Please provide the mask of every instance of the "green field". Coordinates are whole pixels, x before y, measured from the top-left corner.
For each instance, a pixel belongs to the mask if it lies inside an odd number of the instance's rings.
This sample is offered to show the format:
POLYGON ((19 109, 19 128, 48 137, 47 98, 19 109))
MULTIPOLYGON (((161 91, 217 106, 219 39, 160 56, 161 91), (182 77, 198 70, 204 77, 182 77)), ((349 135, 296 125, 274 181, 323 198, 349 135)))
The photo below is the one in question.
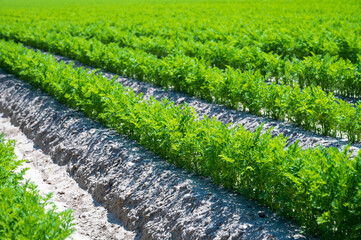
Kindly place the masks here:
POLYGON ((361 143, 361 104, 354 102, 361 98, 361 1, 199 1, 126 0, 120 1, 35 1, 15 0, 10 2, 0 1, 0 67, 41 89, 69 106, 82 111, 90 117, 136 140, 142 145, 178 166, 211 178, 214 182, 252 198, 296 221, 317 236, 340 239, 358 239, 361 235, 361 153, 352 159, 346 149, 341 152, 337 149, 320 147, 304 150, 296 144, 285 147, 287 139, 281 135, 274 137, 268 132, 261 134, 261 128, 252 133, 242 127, 230 129, 217 120, 206 118, 198 121, 194 110, 186 104, 177 106, 165 99, 161 102, 153 99, 146 101, 132 91, 99 75, 56 61, 53 57, 23 46, 29 46, 63 55, 88 65, 178 91, 229 107, 276 120, 290 122, 311 132, 346 139, 350 142, 361 143))

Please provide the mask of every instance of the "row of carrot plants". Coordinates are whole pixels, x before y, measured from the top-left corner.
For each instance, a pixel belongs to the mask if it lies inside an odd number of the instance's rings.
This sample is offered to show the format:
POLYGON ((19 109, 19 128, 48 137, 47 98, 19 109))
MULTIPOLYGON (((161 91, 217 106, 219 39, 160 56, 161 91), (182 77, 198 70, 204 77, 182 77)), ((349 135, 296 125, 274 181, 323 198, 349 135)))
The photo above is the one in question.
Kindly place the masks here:
POLYGON ((153 54, 159 58, 164 58, 171 55, 178 55, 201 59, 207 65, 223 69, 231 67, 242 71, 257 70, 268 79, 272 79, 279 83, 293 86, 296 82, 302 88, 309 86, 320 86, 322 90, 344 96, 349 97, 361 97, 361 56, 357 55, 357 63, 353 64, 350 60, 345 60, 337 56, 325 55, 314 55, 301 60, 296 58, 286 59, 276 54, 263 52, 260 47, 254 46, 246 46, 241 49, 228 44, 212 42, 201 43, 191 40, 185 41, 174 39, 169 39, 145 37, 137 37, 131 32, 118 32, 113 28, 107 29, 103 27, 100 32, 92 25, 84 25, 59 22, 55 23, 36 24, 20 21, 11 25, 7 22, 0 25, 0 32, 1 36, 9 38, 9 36, 25 29, 36 37, 40 37, 45 35, 49 32, 58 32, 74 36, 84 37, 89 40, 95 38, 105 44, 116 43, 121 47, 127 47, 153 54))
MULTIPOLYGON (((274 50, 271 46, 266 47, 262 44, 269 42, 276 42, 281 45, 283 41, 274 39, 268 35, 271 39, 260 39, 256 41, 254 36, 243 44, 232 41, 215 41, 212 38, 207 41, 197 41, 191 37, 195 34, 188 31, 183 34, 189 34, 189 37, 185 38, 176 34, 165 37, 160 35, 143 35, 131 28, 127 28, 123 31, 121 26, 117 27, 111 23, 102 21, 93 23, 82 23, 67 20, 69 21, 61 21, 41 22, 42 26, 52 31, 65 32, 78 36, 84 36, 88 38, 96 38, 104 43, 116 42, 123 46, 129 46, 142 49, 162 57, 174 52, 178 51, 190 56, 197 56, 208 59, 217 67, 224 68, 228 65, 233 67, 242 66, 237 62, 241 60, 237 58, 236 51, 245 48, 255 48, 265 53, 275 53, 276 57, 288 60, 295 58, 301 59, 315 55, 324 56, 326 55, 343 57, 345 55, 344 59, 348 60, 354 63, 358 61, 358 56, 361 52, 354 48, 348 49, 347 53, 342 54, 330 49, 319 50, 315 49, 311 50, 304 45, 316 45, 311 43, 300 44, 303 50, 308 50, 307 54, 277 54, 278 51, 274 50)), ((245 30, 242 31, 243 37, 254 34, 254 29, 249 29, 246 34, 245 30)), ((292 49, 296 47, 280 46, 275 49, 292 49)), ((32 22, 27 19, 23 19, 20 24, 28 24, 32 22)), ((280 37, 287 38, 287 34, 283 35, 277 32, 278 39, 280 37)), ((314 41, 322 42, 324 41, 315 39, 314 41)), ((350 45, 350 43, 339 44, 342 45, 350 45)), ((241 34, 237 36, 241 39, 241 34)), ((346 41, 341 39, 339 42, 346 41)))
POLYGON ((258 127, 254 132, 246 131, 241 125, 230 129, 214 118, 197 119, 194 109, 185 104, 178 106, 166 99, 158 101, 152 98, 148 101, 137 95, 131 90, 98 74, 90 73, 84 69, 57 62, 53 56, 29 49, 11 41, 0 40, 0 67, 16 75, 34 86, 38 87, 61 102, 75 109, 83 111, 86 115, 136 140, 145 147, 178 166, 210 178, 216 183, 264 203, 274 210, 294 219, 313 233, 322 236, 326 239, 331 236, 346 239, 356 239, 361 233, 360 223, 361 218, 361 152, 352 159, 347 146, 342 152, 335 148, 318 147, 304 150, 296 143, 286 147, 286 138, 281 135, 274 137, 268 132, 261 134, 262 127, 258 127))
POLYGON ((279 85, 274 82, 270 84, 266 83, 262 75, 257 71, 249 71, 243 72, 229 68, 223 71, 218 68, 210 68, 197 59, 179 55, 171 55, 162 59, 157 58, 142 51, 135 50, 131 48, 120 48, 116 43, 104 44, 97 40, 88 40, 84 38, 52 32, 39 36, 22 28, 22 31, 13 30, 4 37, 25 43, 31 46, 49 50, 78 60, 86 64, 92 65, 122 75, 153 83, 165 87, 172 87, 177 90, 231 107, 235 109, 240 109, 279 120, 287 120, 316 133, 333 136, 345 136, 352 142, 361 142, 361 104, 358 103, 354 106, 342 100, 334 98, 333 94, 327 94, 319 87, 307 87, 302 89, 295 83, 293 87, 286 85, 279 85))
MULTIPOLYGON (((345 60, 337 55, 333 56, 329 53, 325 53, 324 55, 310 54, 303 59, 297 58, 285 58, 281 55, 275 54, 271 51, 265 52, 257 45, 251 45, 237 47, 221 42, 208 41, 203 43, 192 40, 166 39, 158 37, 138 37, 129 32, 120 32, 114 31, 114 28, 108 29, 100 28, 102 31, 96 30, 95 26, 83 26, 78 24, 74 25, 68 23, 67 25, 61 24, 57 27, 55 23, 47 26, 57 32, 69 33, 73 36, 82 36, 88 39, 96 38, 103 43, 107 44, 112 42, 116 43, 121 47, 130 47, 134 49, 139 49, 157 56, 158 58, 162 58, 172 55, 184 55, 204 60, 208 65, 224 69, 230 67, 238 69, 242 71, 255 70, 259 70, 262 75, 270 79, 275 79, 277 83, 292 85, 296 83, 302 88, 309 86, 321 86, 322 90, 335 93, 347 97, 361 97, 361 56, 355 51, 353 51, 355 64, 346 58, 345 60)), ((43 27, 41 31, 45 31, 43 27)))
POLYGON ((268 4, 256 2, 250 2, 226 4, 220 12, 217 8, 218 3, 204 5, 193 3, 192 6, 197 15, 190 14, 186 9, 187 5, 171 5, 171 10, 158 7, 148 9, 137 6, 129 9, 127 14, 123 12, 121 21, 114 16, 114 11, 106 12, 107 18, 102 18, 98 15, 81 19, 92 28, 91 32, 102 30, 109 30, 108 26, 112 29, 121 29, 128 30, 139 36, 158 37, 170 39, 177 38, 188 41, 207 42, 212 41, 229 44, 241 48, 248 46, 256 46, 266 52, 274 52, 286 58, 292 57, 300 59, 307 56, 312 56, 312 53, 323 55, 329 54, 333 56, 337 55, 354 63, 357 59, 357 54, 361 53, 361 46, 358 33, 360 31, 359 18, 356 14, 360 8, 360 4, 355 4, 350 1, 341 1, 330 3, 326 1, 316 3, 312 1, 302 1, 302 9, 299 8, 299 3, 295 2, 274 1, 268 4), (138 11, 142 9, 145 13, 140 16, 132 11, 138 11), (342 7, 346 5, 350 6, 348 10, 342 7), (251 10, 256 7, 256 12, 251 10), (300 14, 300 10, 305 11, 300 14))
POLYGON ((55 206, 49 202, 51 195, 42 197, 34 185, 28 181, 24 183, 23 178, 26 169, 19 171, 19 167, 23 161, 18 160, 14 152, 15 141, 11 140, 6 140, 4 134, 0 133, 0 233, 1 239, 38 240, 44 240, 48 239, 59 240, 63 240, 69 237, 74 231, 73 224, 73 218, 70 210, 66 210, 61 212, 57 212, 55 206))
MULTIPOLYGON (((96 9, 99 14, 92 14, 92 11, 80 12, 75 17, 73 9, 66 13, 52 12, 51 21, 56 22, 60 20, 75 18, 73 22, 86 25, 90 33, 99 32, 106 32, 108 40, 119 37, 113 30, 132 32, 135 36, 158 37, 172 40, 177 39, 195 42, 204 43, 209 41, 226 44, 240 48, 247 46, 256 46, 267 53, 272 52, 286 58, 295 58, 302 59, 313 54, 337 56, 355 62, 361 48, 358 32, 360 31, 359 16, 355 14, 360 8, 360 3, 356 4, 351 1, 340 1, 336 2, 320 1, 316 4, 312 1, 303 1, 301 10, 297 1, 292 2, 276 1, 267 4, 267 10, 265 10, 265 3, 252 2, 225 4, 221 12, 217 7, 220 3, 202 4, 196 2, 192 4, 193 10, 196 14, 192 15, 187 10, 188 4, 169 4, 167 9, 161 6, 152 7, 146 4, 142 6, 138 5, 124 5, 122 9, 120 19, 119 9, 109 9, 105 7, 96 9), (257 9, 256 13, 251 10, 257 9), (342 7, 346 5, 348 9, 342 7)), ((34 16, 40 19, 35 22, 40 22, 51 14, 38 13, 34 16)))

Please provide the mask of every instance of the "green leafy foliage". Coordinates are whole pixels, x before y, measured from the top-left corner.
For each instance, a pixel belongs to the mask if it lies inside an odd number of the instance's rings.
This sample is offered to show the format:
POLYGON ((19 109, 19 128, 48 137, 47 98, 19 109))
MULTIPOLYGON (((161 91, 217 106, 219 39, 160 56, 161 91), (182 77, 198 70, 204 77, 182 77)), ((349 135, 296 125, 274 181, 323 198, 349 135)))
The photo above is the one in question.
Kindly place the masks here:
MULTIPOLYGON (((75 11, 67 3, 62 7, 63 11, 57 11, 43 3, 44 7, 33 8, 25 13, 18 9, 13 11, 7 8, 0 9, 4 16, 0 18, 0 33, 3 38, 23 39, 25 33, 35 39, 44 38, 48 34, 59 34, 69 37, 79 37, 85 40, 97 40, 106 46, 115 45, 125 50, 132 49, 143 54, 150 54, 160 60, 173 55, 180 56, 187 62, 187 57, 196 58, 206 67, 216 67, 223 70, 229 67, 243 71, 258 70, 265 79, 292 85, 296 82, 302 87, 320 85, 322 90, 348 97, 360 97, 361 93, 359 63, 359 58, 361 46, 359 37, 360 21, 358 13, 361 9, 360 3, 353 1, 301 1, 303 2, 278 0, 271 3, 239 1, 228 2, 221 4, 217 1, 206 4, 202 1, 194 1, 191 5, 197 14, 190 14, 187 1, 175 2, 167 1, 166 8, 161 4, 152 5, 152 1, 141 5, 134 1, 128 5, 126 0, 116 4, 81 6, 79 0, 72 3, 80 5, 75 11), (221 8, 222 12, 213 11, 221 8), (139 12, 144 12, 139 17, 139 12)), ((37 47, 50 48, 41 44, 37 47)))
POLYGON ((74 230, 72 222, 73 218, 70 211, 57 212, 55 205, 49 202, 50 194, 45 197, 40 196, 34 185, 28 181, 24 183, 21 182, 26 169, 16 172, 22 161, 17 160, 14 151, 14 141, 10 140, 5 140, 4 135, 0 133, 0 233, 1 239, 37 240, 48 239, 66 239, 74 230))

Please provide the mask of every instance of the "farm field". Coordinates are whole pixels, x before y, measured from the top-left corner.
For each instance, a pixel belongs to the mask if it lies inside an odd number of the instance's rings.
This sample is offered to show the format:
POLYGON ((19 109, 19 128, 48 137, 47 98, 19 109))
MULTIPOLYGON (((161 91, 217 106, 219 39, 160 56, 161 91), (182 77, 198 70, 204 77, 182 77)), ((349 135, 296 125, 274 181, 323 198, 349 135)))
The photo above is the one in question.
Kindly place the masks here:
POLYGON ((281 215, 295 221, 307 231, 322 239, 357 239, 361 237, 361 152, 357 153, 361 140, 361 105, 358 101, 361 97, 361 3, 357 1, 200 1, 175 1, 169 0, 125 1, 71 1, 63 0, 55 2, 14 0, 0 5, 0 67, 73 109, 135 141, 148 150, 178 167, 210 179, 214 183, 258 202, 281 215), (223 112, 235 111, 258 119, 257 124, 251 127, 234 124, 235 118, 218 119, 217 115, 204 115, 189 101, 187 96, 221 108, 223 112), (114 74, 133 80, 142 81, 165 92, 177 92, 186 95, 181 102, 173 95, 174 99, 146 96, 146 91, 125 87, 114 74), (291 129, 292 135, 277 134, 267 126, 272 125, 291 129), (310 144, 304 132, 327 140, 310 144), (60 61, 61 57, 48 54, 43 51, 65 56, 76 63, 60 61), (92 67, 96 70, 89 71, 83 67, 92 67))

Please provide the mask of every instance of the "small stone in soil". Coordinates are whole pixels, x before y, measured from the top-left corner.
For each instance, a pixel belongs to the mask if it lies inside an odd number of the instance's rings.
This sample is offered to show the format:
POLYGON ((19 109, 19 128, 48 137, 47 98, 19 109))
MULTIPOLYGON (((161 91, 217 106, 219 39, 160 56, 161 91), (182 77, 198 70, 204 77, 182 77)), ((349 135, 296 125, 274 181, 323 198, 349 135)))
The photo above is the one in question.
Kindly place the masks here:
POLYGON ((260 218, 265 218, 266 216, 266 215, 263 211, 259 211, 258 214, 260 218))

